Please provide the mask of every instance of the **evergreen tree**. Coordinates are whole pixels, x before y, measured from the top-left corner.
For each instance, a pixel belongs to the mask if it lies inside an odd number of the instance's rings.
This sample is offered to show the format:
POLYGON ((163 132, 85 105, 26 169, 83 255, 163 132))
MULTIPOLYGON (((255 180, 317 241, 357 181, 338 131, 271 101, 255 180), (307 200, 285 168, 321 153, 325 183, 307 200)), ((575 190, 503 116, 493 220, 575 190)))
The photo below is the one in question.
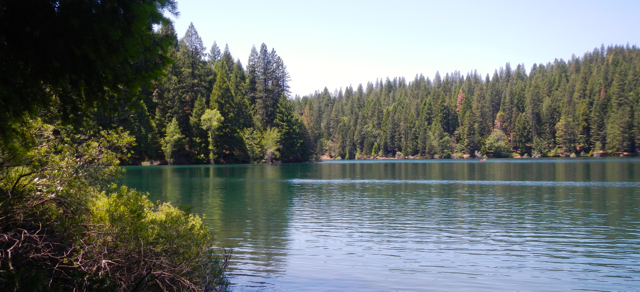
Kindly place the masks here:
POLYGON ((526 145, 531 140, 531 136, 529 126, 530 125, 527 120, 525 114, 520 114, 518 116, 514 132, 513 133, 513 138, 512 142, 514 146, 523 149, 526 145))
POLYGON ((209 60, 208 60, 211 67, 213 68, 216 61, 217 62, 222 57, 222 53, 217 45, 218 44, 214 41, 209 53, 209 60))
POLYGON ((194 105, 193 113, 192 111, 190 118, 190 123, 193 133, 191 138, 193 142, 192 145, 194 146, 196 154, 202 158, 204 154, 208 148, 208 143, 206 143, 207 137, 207 133, 203 130, 201 122, 201 118, 207 109, 206 102, 202 96, 198 96, 198 97, 194 105))
POLYGON ((237 106, 243 106, 237 103, 229 80, 231 76, 225 63, 221 61, 216 64, 217 78, 210 96, 210 109, 215 109, 221 114, 223 121, 216 131, 215 135, 217 144, 215 156, 224 163, 243 162, 248 162, 249 158, 246 149, 239 131, 240 131, 241 122, 239 119, 237 106))
POLYGON ((260 132, 255 130, 254 128, 246 128, 240 132, 242 137, 248 153, 252 162, 259 162, 263 160, 265 156, 265 154, 262 143, 263 143, 263 138, 260 132))
POLYGON ((281 135, 280 144, 281 146, 280 155, 283 162, 303 162, 309 160, 309 150, 306 141, 304 125, 300 119, 293 113, 293 109, 291 104, 283 94, 278 103, 278 107, 274 124, 281 135))
POLYGON ((567 155, 574 152, 575 145, 576 139, 576 133, 574 123, 570 116, 562 116, 556 127, 557 134, 556 139, 556 143, 561 146, 562 146, 562 150, 565 155, 567 155))

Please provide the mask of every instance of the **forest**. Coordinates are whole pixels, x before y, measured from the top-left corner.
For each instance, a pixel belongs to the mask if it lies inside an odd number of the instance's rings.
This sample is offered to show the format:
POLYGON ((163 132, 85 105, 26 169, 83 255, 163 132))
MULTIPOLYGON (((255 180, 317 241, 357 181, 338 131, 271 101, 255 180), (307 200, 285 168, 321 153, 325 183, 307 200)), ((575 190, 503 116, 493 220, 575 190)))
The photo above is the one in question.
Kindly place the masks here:
POLYGON ((326 89, 295 101, 296 114, 301 117, 308 131, 309 144, 316 155, 327 154, 332 157, 355 159, 375 156, 439 158, 488 155, 493 157, 532 156, 565 156, 634 155, 640 145, 640 52, 636 46, 598 47, 581 58, 573 56, 569 62, 557 59, 547 64, 534 64, 528 72, 522 64, 512 68, 509 63, 484 78, 475 72, 463 76, 457 71, 442 77, 438 72, 432 80, 421 75, 409 82, 402 78, 380 80, 355 88, 350 87, 331 93, 326 89))
POLYGON ((229 284, 225 274, 230 254, 212 248, 214 238, 200 216, 190 213, 188 207, 150 201, 146 194, 113 183, 123 174, 119 164, 213 164, 303 162, 327 159, 508 157, 634 155, 640 150, 640 52, 636 46, 602 46, 580 57, 533 65, 528 72, 522 64, 512 68, 509 63, 484 78, 476 73, 435 75, 433 80, 420 75, 408 83, 404 78, 387 79, 329 92, 328 88, 305 97, 292 97, 289 88, 290 77, 283 59, 265 44, 252 48, 246 65, 215 43, 207 51, 193 24, 180 39, 167 15, 178 15, 175 0, 139 1, 20 1, 0 1, 0 291, 225 291, 229 284))
MULTIPOLYGON (((224 249, 217 249, 210 228, 186 206, 151 201, 146 193, 114 184, 124 171, 119 165, 131 155, 131 146, 142 145, 123 128, 111 126, 103 128, 98 123, 123 111, 130 113, 132 118, 148 117, 139 101, 142 92, 163 76, 166 67, 174 61, 167 55, 174 39, 160 34, 152 28, 172 23, 167 15, 178 15, 176 2, 171 0, 143 1, 39 1, 0 1, 0 291, 227 291, 229 283, 224 271, 231 255, 224 249)), ((209 112, 207 121, 211 124, 219 119, 209 112)))
POLYGON ((222 51, 215 42, 207 52, 193 24, 179 41, 171 23, 160 27, 159 34, 173 40, 167 54, 173 61, 165 71, 165 75, 141 92, 142 98, 133 104, 121 103, 115 108, 95 115, 96 124, 104 128, 123 128, 136 138, 131 163, 154 161, 171 164, 276 162, 301 162, 310 160, 307 131, 300 117, 295 115, 294 104, 289 98, 289 74, 283 61, 274 49, 269 50, 265 43, 258 49, 252 47, 246 69, 239 60, 234 59, 227 45, 222 51))
POLYGON ((412 82, 404 78, 380 79, 354 88, 350 86, 331 92, 326 88, 308 96, 290 96, 288 82, 290 78, 282 58, 264 44, 252 49, 245 69, 239 59, 234 60, 228 48, 221 50, 215 42, 207 52, 193 24, 179 41, 172 25, 162 26, 160 33, 171 37, 173 41, 169 54, 174 61, 169 67, 165 77, 143 92, 142 111, 128 112, 124 108, 113 115, 101 115, 97 122, 104 127, 122 127, 136 137, 137 143, 130 163, 171 162, 179 164, 222 163, 300 162, 327 159, 418 158, 509 157, 635 155, 640 149, 640 52, 636 46, 603 46, 567 61, 557 59, 546 64, 534 64, 528 71, 522 63, 513 67, 508 63, 482 78, 477 72, 436 74, 433 80, 418 74, 412 82), (219 118, 205 123, 203 117, 207 111, 219 113, 219 118))

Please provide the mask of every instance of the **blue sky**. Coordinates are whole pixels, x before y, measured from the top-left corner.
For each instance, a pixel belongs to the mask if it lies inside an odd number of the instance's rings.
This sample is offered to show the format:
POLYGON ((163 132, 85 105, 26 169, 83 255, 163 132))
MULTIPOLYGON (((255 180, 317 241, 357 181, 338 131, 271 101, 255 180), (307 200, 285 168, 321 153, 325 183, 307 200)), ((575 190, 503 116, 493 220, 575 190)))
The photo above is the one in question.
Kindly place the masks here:
POLYGON ((378 78, 406 77, 409 82, 419 73, 432 78, 438 70, 443 76, 456 70, 465 74, 476 69, 483 77, 510 62, 514 69, 516 64, 524 64, 528 71, 534 63, 548 63, 557 58, 570 59, 573 53, 578 57, 600 45, 621 44, 640 45, 640 1, 377 1, 373 0, 361 1, 287 1, 283 0, 261 1, 227 1, 178 0, 179 17, 173 19, 179 37, 183 36, 192 21, 208 50, 215 40, 222 50, 227 43, 233 56, 246 65, 252 44, 258 48, 264 42, 270 49, 274 48, 287 66, 292 79, 290 83, 292 96, 303 96, 326 87, 331 91, 351 85, 355 87, 378 78))

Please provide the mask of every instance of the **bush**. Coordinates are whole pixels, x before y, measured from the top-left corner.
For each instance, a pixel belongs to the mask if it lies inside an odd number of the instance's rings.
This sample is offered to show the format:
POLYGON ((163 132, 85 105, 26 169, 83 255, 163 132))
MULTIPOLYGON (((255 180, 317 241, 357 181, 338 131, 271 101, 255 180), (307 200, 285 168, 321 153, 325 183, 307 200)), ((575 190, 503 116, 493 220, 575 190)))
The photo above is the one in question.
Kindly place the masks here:
POLYGON ((228 283, 222 275, 224 265, 211 247, 212 237, 208 229, 202 222, 201 218, 183 211, 167 203, 155 205, 143 194, 125 187, 121 187, 109 195, 102 193, 95 197, 89 205, 92 213, 90 217, 93 227, 90 239, 90 247, 85 257, 89 262, 93 261, 94 265, 90 267, 91 271, 101 275, 107 275, 128 292, 133 290, 142 283, 147 289, 163 291, 168 289, 197 291, 203 287, 226 287, 228 283))
POLYGON ((401 152, 396 152, 395 158, 398 159, 404 159, 404 154, 401 152))
POLYGON ((486 143, 486 147, 487 151, 493 153, 494 158, 506 158, 511 156, 512 150, 508 142, 505 134, 501 130, 495 129, 487 139, 486 143))
POLYGON ((217 286, 224 289, 226 284, 223 276, 224 260, 215 258, 211 250, 211 238, 199 218, 166 204, 155 206, 142 194, 126 188, 117 189, 109 183, 123 171, 117 166, 119 160, 128 157, 127 147, 134 143, 128 134, 120 131, 84 131, 79 133, 69 127, 47 125, 36 119, 25 123, 22 153, 14 153, 0 148, 0 243, 0 291, 87 291, 182 290, 205 290, 217 286))

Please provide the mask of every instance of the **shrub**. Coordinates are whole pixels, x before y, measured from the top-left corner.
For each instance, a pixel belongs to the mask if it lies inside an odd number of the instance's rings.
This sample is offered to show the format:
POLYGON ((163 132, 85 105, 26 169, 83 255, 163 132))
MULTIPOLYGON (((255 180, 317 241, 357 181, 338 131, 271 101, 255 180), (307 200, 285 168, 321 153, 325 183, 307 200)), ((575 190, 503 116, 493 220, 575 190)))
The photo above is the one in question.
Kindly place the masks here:
POLYGON ((487 139, 486 143, 486 147, 487 151, 493 153, 493 156, 497 158, 506 158, 511 156, 512 150, 508 142, 505 134, 501 130, 495 129, 487 139))
POLYGON ((217 256, 212 248, 212 236, 200 217, 187 213, 167 203, 154 205, 145 195, 125 187, 121 187, 111 194, 101 193, 90 202, 92 228, 89 243, 85 250, 85 261, 92 262, 87 268, 98 275, 107 275, 126 291, 135 291, 137 286, 143 285, 148 289, 161 291, 168 290, 186 290, 195 291, 205 287, 224 287, 228 284, 222 274, 221 258, 217 256))
POLYGON ((68 127, 48 125, 36 120, 25 123, 24 153, 11 154, 0 147, 0 202, 0 291, 89 291, 182 290, 205 290, 217 285, 224 289, 226 284, 222 272, 225 262, 212 254, 210 236, 199 218, 166 204, 155 206, 142 194, 126 188, 116 188, 109 183, 123 171, 117 166, 119 159, 128 157, 127 147, 134 141, 125 131, 76 131, 68 127))

